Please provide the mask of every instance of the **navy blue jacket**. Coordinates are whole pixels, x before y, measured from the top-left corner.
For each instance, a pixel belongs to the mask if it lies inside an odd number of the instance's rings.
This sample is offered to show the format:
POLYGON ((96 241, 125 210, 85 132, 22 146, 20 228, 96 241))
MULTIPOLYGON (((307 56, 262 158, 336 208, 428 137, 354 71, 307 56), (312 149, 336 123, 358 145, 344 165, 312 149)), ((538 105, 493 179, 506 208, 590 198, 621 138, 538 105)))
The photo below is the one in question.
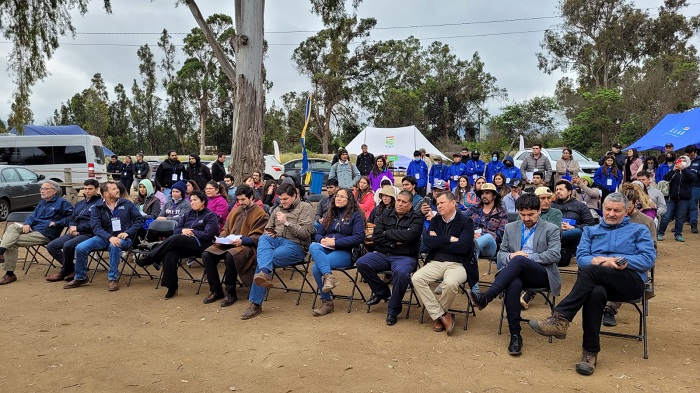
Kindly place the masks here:
POLYGON ((184 228, 191 228, 198 241, 203 242, 212 243, 219 232, 219 220, 217 215, 205 207, 201 211, 190 210, 181 217, 173 233, 176 234, 181 234, 184 228))
MULTIPOLYGON (((365 224, 363 219, 357 211, 349 219, 335 218, 327 229, 322 223, 316 234, 315 239, 317 243, 324 237, 334 238, 336 250, 350 251, 355 247, 359 246, 364 240, 365 236, 365 224)), ((345 215, 344 210, 340 211, 341 216, 345 215)))
POLYGON ((672 200, 688 200, 692 198, 692 186, 698 180, 696 175, 688 168, 686 168, 681 171, 675 170, 670 171, 664 175, 664 180, 669 181, 669 198, 672 200))
POLYGON ((48 201, 42 199, 29 217, 25 220, 24 224, 30 225, 32 230, 40 233, 51 240, 55 239, 60 236, 63 229, 68 226, 70 217, 73 212, 73 207, 71 203, 57 195, 48 201), (49 226, 52 221, 55 225, 52 227, 49 226))
POLYGON ((459 211, 456 211, 456 215, 449 227, 449 233, 445 230, 446 224, 439 214, 433 217, 430 221, 429 227, 423 232, 423 243, 429 250, 426 259, 426 264, 434 259, 438 252, 454 255, 464 267, 467 273, 469 287, 473 287, 478 281, 479 277, 478 268, 478 264, 474 262, 474 224, 471 218, 459 211), (453 236, 459 239, 457 242, 451 242, 450 239, 453 236), (437 236, 430 236, 431 231, 435 232, 437 236))
POLYGON ((93 231, 90 222, 91 215, 95 205, 102 201, 101 195, 96 195, 89 199, 85 198, 77 203, 69 220, 69 226, 76 226, 77 230, 80 235, 93 235, 93 231))
POLYGON ((94 206, 90 219, 93 234, 108 242, 110 237, 116 236, 121 233, 126 232, 132 240, 135 239, 138 231, 144 225, 144 219, 136 207, 131 201, 119 197, 116 203, 114 211, 110 210, 109 206, 103 200, 94 206), (121 230, 117 231, 112 231, 112 218, 118 218, 120 222, 121 230))

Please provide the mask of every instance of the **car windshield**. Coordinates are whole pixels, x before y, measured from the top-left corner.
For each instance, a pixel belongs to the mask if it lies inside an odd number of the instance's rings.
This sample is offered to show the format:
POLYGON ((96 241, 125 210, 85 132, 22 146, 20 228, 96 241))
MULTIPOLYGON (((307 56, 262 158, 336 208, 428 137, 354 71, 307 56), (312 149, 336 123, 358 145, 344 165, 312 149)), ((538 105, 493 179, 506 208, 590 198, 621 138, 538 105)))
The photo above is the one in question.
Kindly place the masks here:
MULTIPOLYGON (((546 149, 551 159, 552 160, 556 161, 560 159, 561 159, 562 155, 563 149, 546 149)), ((573 159, 576 161, 591 161, 586 157, 582 155, 582 154, 575 150, 573 150, 573 159)))

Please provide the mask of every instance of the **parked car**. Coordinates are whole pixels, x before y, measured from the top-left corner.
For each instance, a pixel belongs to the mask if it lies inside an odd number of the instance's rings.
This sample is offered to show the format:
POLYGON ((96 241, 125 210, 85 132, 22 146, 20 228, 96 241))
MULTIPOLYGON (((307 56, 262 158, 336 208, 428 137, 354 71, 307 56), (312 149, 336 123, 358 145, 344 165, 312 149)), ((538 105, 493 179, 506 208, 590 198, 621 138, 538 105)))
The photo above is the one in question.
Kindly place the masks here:
POLYGON ((0 220, 6 220, 10 212, 22 209, 33 208, 41 201, 40 190, 40 183, 45 177, 23 167, 16 166, 0 165, 0 220))
MULTIPOLYGON (((328 179, 331 168, 331 162, 327 160, 318 158, 308 158, 309 168, 310 171, 319 172, 323 172, 323 185, 326 181, 328 179)), ((297 159, 288 161, 284 165, 284 173, 290 177, 294 177, 299 184, 301 184, 300 176, 302 167, 302 159, 297 159)))
MULTIPOLYGON (((592 177, 600 166, 597 162, 585 156, 576 150, 572 149, 573 155, 573 159, 577 161, 584 173, 592 177)), ((541 151, 543 155, 549 159, 553 172, 556 168, 556 162, 561 158, 563 147, 558 148, 543 148, 541 151)), ((519 168, 525 156, 531 153, 531 149, 525 149, 517 152, 514 156, 514 165, 519 168)))
MULTIPOLYGON (((278 180, 284 171, 284 166, 278 161, 274 155, 264 155, 265 163, 265 168, 263 178, 264 181, 271 179, 278 180)), ((228 174, 228 169, 231 163, 231 158, 229 154, 224 162, 224 166, 228 174)), ((206 163, 210 170, 212 169, 213 161, 206 163)), ((238 182, 242 179, 236 179, 236 182, 238 182)))

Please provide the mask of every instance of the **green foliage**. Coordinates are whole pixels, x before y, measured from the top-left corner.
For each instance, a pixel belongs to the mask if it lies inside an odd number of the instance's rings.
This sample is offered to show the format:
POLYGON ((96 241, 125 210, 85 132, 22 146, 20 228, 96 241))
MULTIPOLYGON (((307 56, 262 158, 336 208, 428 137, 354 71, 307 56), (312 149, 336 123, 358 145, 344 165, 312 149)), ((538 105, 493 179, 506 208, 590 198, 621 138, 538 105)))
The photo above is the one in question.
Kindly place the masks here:
POLYGON ((501 108, 502 113, 490 118, 487 125, 490 131, 489 138, 500 139, 509 148, 518 145, 520 135, 524 137, 527 146, 537 143, 542 143, 546 136, 551 136, 550 134, 558 134, 559 123, 557 119, 559 114, 559 106, 553 97, 536 97, 529 100, 505 106, 501 108))

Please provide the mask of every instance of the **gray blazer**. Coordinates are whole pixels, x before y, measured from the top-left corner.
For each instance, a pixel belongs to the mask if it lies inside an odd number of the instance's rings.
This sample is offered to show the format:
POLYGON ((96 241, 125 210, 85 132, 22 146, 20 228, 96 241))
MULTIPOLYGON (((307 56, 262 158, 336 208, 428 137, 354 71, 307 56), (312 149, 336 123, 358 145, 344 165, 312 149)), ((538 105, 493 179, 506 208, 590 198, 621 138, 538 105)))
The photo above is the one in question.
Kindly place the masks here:
MULTIPOLYGON (((539 220, 535 232, 532 236, 533 242, 534 253, 530 255, 530 259, 544 266, 547 272, 550 289, 555 296, 559 296, 562 282, 557 263, 560 259, 561 237, 559 227, 543 220, 539 220)), ((503 236, 501 245, 497 257, 499 264, 503 265, 507 264, 509 254, 521 250, 521 242, 522 234, 521 229, 522 221, 516 221, 506 225, 503 236)))

